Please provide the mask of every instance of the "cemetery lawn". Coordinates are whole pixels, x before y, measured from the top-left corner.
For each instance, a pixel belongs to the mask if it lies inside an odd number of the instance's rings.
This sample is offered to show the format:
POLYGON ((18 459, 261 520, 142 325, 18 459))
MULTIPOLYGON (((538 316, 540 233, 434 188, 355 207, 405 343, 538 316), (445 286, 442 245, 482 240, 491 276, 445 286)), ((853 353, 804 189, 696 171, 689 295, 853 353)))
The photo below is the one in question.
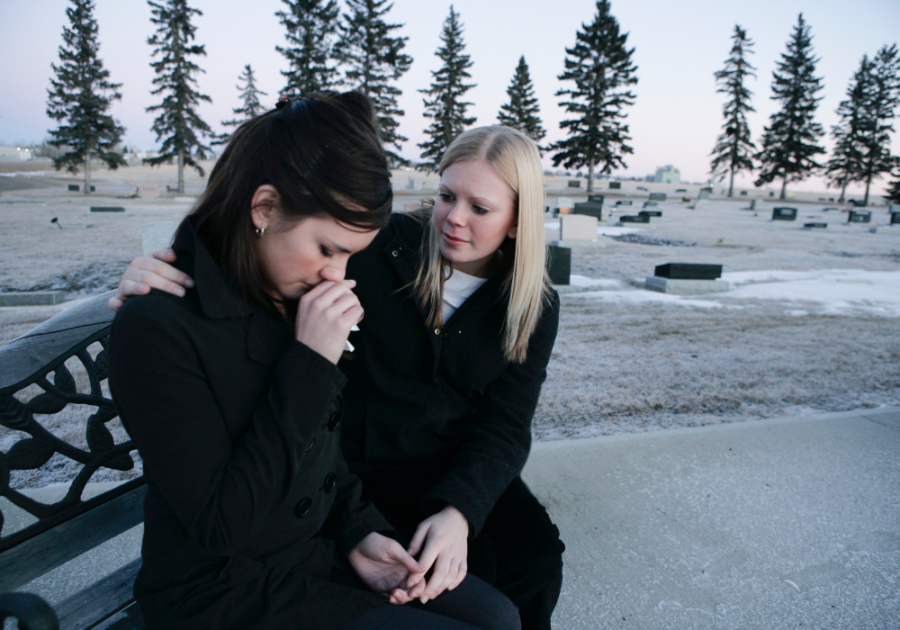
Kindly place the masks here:
MULTIPOLYGON (((535 439, 548 440, 731 422, 795 414, 900 404, 900 225, 891 228, 885 207, 873 207, 871 224, 847 224, 847 212, 823 209, 836 203, 758 201, 752 212, 747 198, 704 200, 693 210, 672 195, 652 209, 663 211, 649 223, 615 227, 615 216, 638 213, 649 193, 628 189, 627 181, 616 196, 634 203, 614 210, 614 220, 599 225, 601 248, 572 249, 573 292, 563 293, 559 333, 534 421, 535 439), (724 293, 681 297, 645 291, 643 283, 655 266, 671 262, 721 264, 732 289, 724 293), (771 221, 773 206, 798 207, 797 221, 771 221), (828 222, 827 229, 802 230, 805 222, 828 222)), ((130 167, 111 172, 101 169, 93 174, 98 193, 90 197, 66 191, 66 185, 83 181, 48 169, 11 179, 0 175, 0 216, 4 237, 0 242, 0 291, 64 290, 71 301, 113 288, 130 260, 141 252, 141 224, 182 219, 205 184, 190 170, 185 198, 166 192, 166 185, 175 185, 175 167, 156 168, 130 167), (158 181, 163 191, 159 199, 127 198, 144 181, 158 181), (125 213, 91 213, 91 206, 125 206, 125 213)), ((0 344, 7 343, 59 311, 58 306, 22 310, 0 309, 0 344)), ((395 210, 407 209, 422 197, 422 174, 397 171, 395 210), (414 190, 406 190, 407 180, 415 178, 414 190)), ((547 218, 547 239, 556 239, 558 221, 547 218)), ((586 196, 550 190, 548 206, 562 193, 582 201, 586 196)), ((432 196, 436 179, 430 175, 423 194, 432 196)), ((606 211, 616 203, 606 189, 606 211)))

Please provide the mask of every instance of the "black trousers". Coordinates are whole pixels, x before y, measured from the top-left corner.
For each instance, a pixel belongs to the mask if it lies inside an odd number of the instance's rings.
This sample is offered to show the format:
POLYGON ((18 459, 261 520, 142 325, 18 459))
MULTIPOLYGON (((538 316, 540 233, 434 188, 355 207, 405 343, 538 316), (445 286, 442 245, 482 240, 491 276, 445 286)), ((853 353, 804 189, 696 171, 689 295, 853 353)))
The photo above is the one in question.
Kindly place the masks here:
MULTIPOLYGON (((469 572, 494 585, 518 607, 523 630, 550 630, 552 613, 558 600, 562 583, 562 553, 565 548, 558 531, 544 508, 518 476, 498 500, 477 537, 470 538, 467 563, 469 572)), ((387 470, 362 472, 363 498, 372 501, 399 533, 411 538, 418 524, 430 515, 421 511, 421 501, 431 484, 410 474, 387 470)))

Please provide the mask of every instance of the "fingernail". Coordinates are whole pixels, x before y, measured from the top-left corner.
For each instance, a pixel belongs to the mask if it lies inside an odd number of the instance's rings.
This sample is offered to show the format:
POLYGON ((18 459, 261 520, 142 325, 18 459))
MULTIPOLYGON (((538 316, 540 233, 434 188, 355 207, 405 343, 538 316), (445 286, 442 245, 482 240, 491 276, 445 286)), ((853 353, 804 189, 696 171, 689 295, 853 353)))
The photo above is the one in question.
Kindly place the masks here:
POLYGON ((423 605, 427 603, 429 600, 429 598, 427 597, 423 597, 421 600, 421 602, 423 605))

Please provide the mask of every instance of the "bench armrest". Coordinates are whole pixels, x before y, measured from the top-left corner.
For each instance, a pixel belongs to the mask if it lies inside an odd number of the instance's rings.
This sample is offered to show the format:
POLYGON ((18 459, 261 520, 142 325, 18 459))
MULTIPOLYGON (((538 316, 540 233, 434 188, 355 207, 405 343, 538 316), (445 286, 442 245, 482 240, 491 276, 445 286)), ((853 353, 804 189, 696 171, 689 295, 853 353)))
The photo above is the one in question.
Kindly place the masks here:
POLYGON ((51 606, 41 598, 35 594, 14 592, 0 594, 0 628, 6 619, 11 617, 17 619, 20 630, 58 630, 59 626, 57 617, 51 606))

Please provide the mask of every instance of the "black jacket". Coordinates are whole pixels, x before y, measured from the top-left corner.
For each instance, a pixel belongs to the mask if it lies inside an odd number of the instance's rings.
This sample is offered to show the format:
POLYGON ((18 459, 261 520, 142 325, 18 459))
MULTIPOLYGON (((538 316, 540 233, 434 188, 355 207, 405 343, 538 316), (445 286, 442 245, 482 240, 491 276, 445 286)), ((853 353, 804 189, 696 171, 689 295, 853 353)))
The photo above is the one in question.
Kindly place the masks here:
POLYGON ((339 452, 340 390, 346 379, 334 365, 295 339, 287 326, 238 298, 191 229, 181 230, 175 242, 179 267, 197 281, 184 300, 159 292, 129 300, 113 322, 110 340, 110 384, 124 423, 142 455, 147 486, 142 567, 134 591, 150 628, 343 628, 383 596, 339 585, 330 580, 336 552, 344 555, 370 532, 390 528, 375 508, 359 501, 359 480, 348 472, 339 452))
POLYGON ((525 363, 511 363, 503 357, 500 337, 506 310, 499 277, 487 281, 461 305, 444 326, 437 329, 426 325, 426 315, 417 305, 410 288, 419 263, 424 225, 419 220, 397 213, 368 248, 350 259, 347 275, 359 281, 355 290, 366 312, 359 331, 350 335, 357 350, 340 364, 347 377, 342 447, 352 472, 393 469, 428 478, 433 483, 422 504, 428 513, 452 503, 468 518, 472 535, 477 534, 501 493, 521 471, 528 456, 531 440, 530 427, 557 332, 559 312, 559 296, 553 291, 530 342, 525 363))

